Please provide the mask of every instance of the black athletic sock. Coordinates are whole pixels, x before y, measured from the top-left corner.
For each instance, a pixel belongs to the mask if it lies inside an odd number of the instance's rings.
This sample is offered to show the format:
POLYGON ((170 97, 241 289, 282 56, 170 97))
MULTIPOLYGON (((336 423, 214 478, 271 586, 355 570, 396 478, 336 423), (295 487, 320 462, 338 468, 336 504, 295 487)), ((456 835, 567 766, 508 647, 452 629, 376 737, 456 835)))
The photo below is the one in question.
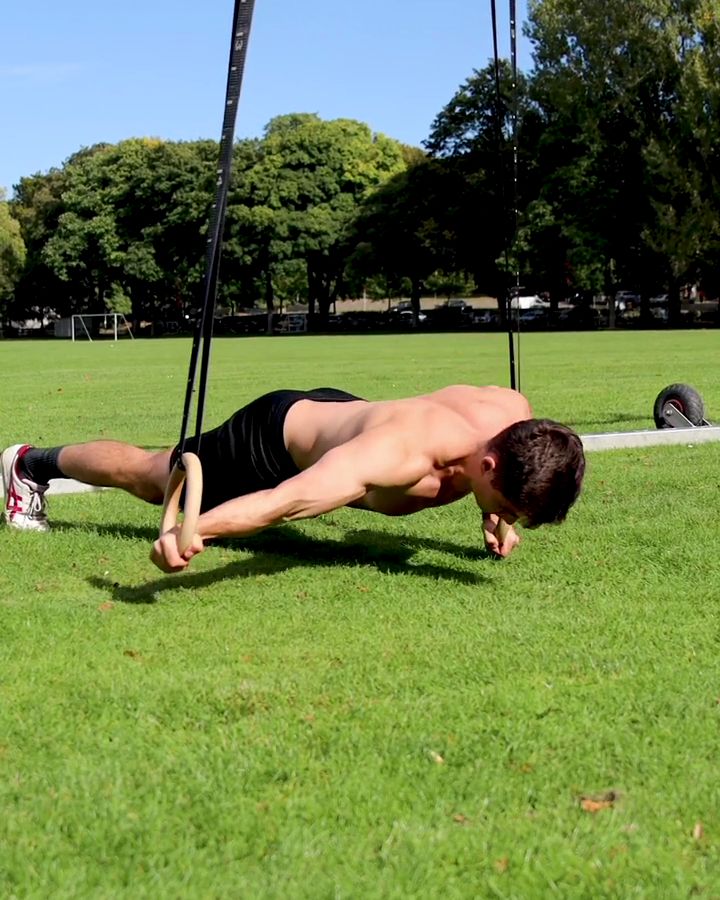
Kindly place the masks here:
POLYGON ((58 446, 51 448, 31 448, 19 459, 18 466, 21 474, 37 484, 43 485, 49 483, 50 479, 67 477, 58 466, 58 456, 63 446, 58 446))

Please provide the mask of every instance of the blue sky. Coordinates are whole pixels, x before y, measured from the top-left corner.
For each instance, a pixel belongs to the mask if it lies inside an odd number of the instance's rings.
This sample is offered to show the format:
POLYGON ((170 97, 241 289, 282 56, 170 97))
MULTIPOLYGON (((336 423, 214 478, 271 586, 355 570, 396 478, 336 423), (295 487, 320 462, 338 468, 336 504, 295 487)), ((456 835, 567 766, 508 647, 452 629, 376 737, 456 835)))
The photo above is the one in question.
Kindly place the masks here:
MULTIPOLYGON (((0 21, 0 121, 3 137, 0 146, 0 186, 9 190, 22 177, 60 165, 80 147, 138 136, 155 136, 172 140, 220 137, 233 0, 124 0, 123 4, 91 0, 6 2, 0 21)), ((489 0, 257 0, 235 135, 258 136, 271 117, 290 112, 315 112, 324 118, 351 117, 406 143, 418 145, 427 137, 432 120, 472 71, 485 65, 493 52, 489 0)), ((509 53, 508 4, 498 0, 501 53, 509 53)), ((521 41, 519 67, 530 68, 528 46, 521 41)), ((525 0, 519 0, 518 19, 524 21, 525 0)))

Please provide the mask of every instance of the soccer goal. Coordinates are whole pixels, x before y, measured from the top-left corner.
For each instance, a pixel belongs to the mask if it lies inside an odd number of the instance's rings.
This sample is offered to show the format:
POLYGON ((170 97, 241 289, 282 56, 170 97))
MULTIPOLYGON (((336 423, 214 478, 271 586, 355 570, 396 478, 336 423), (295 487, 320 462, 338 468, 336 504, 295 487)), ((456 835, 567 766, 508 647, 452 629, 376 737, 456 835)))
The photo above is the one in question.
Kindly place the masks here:
POLYGON ((72 314, 70 324, 70 334, 72 341, 81 340, 110 339, 116 341, 123 336, 134 340, 132 329, 123 313, 109 312, 107 313, 85 314, 72 314))

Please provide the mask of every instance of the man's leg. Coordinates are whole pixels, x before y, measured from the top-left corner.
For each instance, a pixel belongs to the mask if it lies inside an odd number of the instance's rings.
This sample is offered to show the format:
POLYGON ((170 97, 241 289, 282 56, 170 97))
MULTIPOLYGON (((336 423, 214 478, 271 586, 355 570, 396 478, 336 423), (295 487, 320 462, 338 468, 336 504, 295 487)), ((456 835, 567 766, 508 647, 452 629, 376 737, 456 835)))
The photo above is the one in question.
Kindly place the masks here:
POLYGON ((58 466, 64 476, 95 486, 120 488, 145 501, 156 504, 161 504, 170 472, 171 450, 149 451, 121 442, 100 440, 82 444, 66 445, 61 448, 58 457, 58 466))
POLYGON ((152 452, 121 442, 103 440, 46 449, 32 447, 28 445, 16 445, 5 450, 0 459, 5 495, 4 518, 10 526, 21 529, 48 531, 48 526, 45 495, 50 478, 72 478, 91 485, 120 488, 147 502, 161 503, 168 477, 171 451, 152 452))

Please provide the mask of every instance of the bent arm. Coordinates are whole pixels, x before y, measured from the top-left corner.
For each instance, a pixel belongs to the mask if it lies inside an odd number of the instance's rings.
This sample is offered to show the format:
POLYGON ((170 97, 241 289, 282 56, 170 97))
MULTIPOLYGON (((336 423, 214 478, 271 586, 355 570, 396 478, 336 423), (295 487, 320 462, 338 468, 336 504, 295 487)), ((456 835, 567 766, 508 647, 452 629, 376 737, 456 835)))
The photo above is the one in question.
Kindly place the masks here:
POLYGON ((346 444, 329 451, 313 466, 275 487, 230 500, 202 514, 198 522, 198 534, 204 539, 225 536, 248 536, 269 527, 285 522, 315 517, 357 501, 374 487, 412 485, 427 473, 431 464, 426 455, 408 449, 403 438, 382 428, 361 435, 346 444))
POLYGON ((340 482, 331 480, 333 474, 328 471, 328 480, 321 479, 321 473, 308 470, 274 488, 263 490, 225 502, 201 515, 198 522, 198 533, 205 539, 226 536, 249 536, 266 528, 289 521, 314 517, 341 507, 363 496, 367 489, 357 480, 348 478, 340 482))
MULTIPOLYGON (((373 465, 361 467, 357 452, 345 445, 329 452, 313 466, 273 488, 259 491, 229 500, 205 512, 199 517, 193 543, 186 553, 180 554, 178 546, 180 525, 162 534, 155 543, 151 555, 153 562, 165 572, 178 572, 185 569, 193 556, 204 549, 204 540, 213 538, 249 536, 269 527, 293 520, 313 517, 340 507, 363 496, 373 469, 373 465)), ((383 477, 384 467, 377 468, 379 477, 383 477)), ((373 448, 368 448, 366 455, 372 458, 373 448)))

